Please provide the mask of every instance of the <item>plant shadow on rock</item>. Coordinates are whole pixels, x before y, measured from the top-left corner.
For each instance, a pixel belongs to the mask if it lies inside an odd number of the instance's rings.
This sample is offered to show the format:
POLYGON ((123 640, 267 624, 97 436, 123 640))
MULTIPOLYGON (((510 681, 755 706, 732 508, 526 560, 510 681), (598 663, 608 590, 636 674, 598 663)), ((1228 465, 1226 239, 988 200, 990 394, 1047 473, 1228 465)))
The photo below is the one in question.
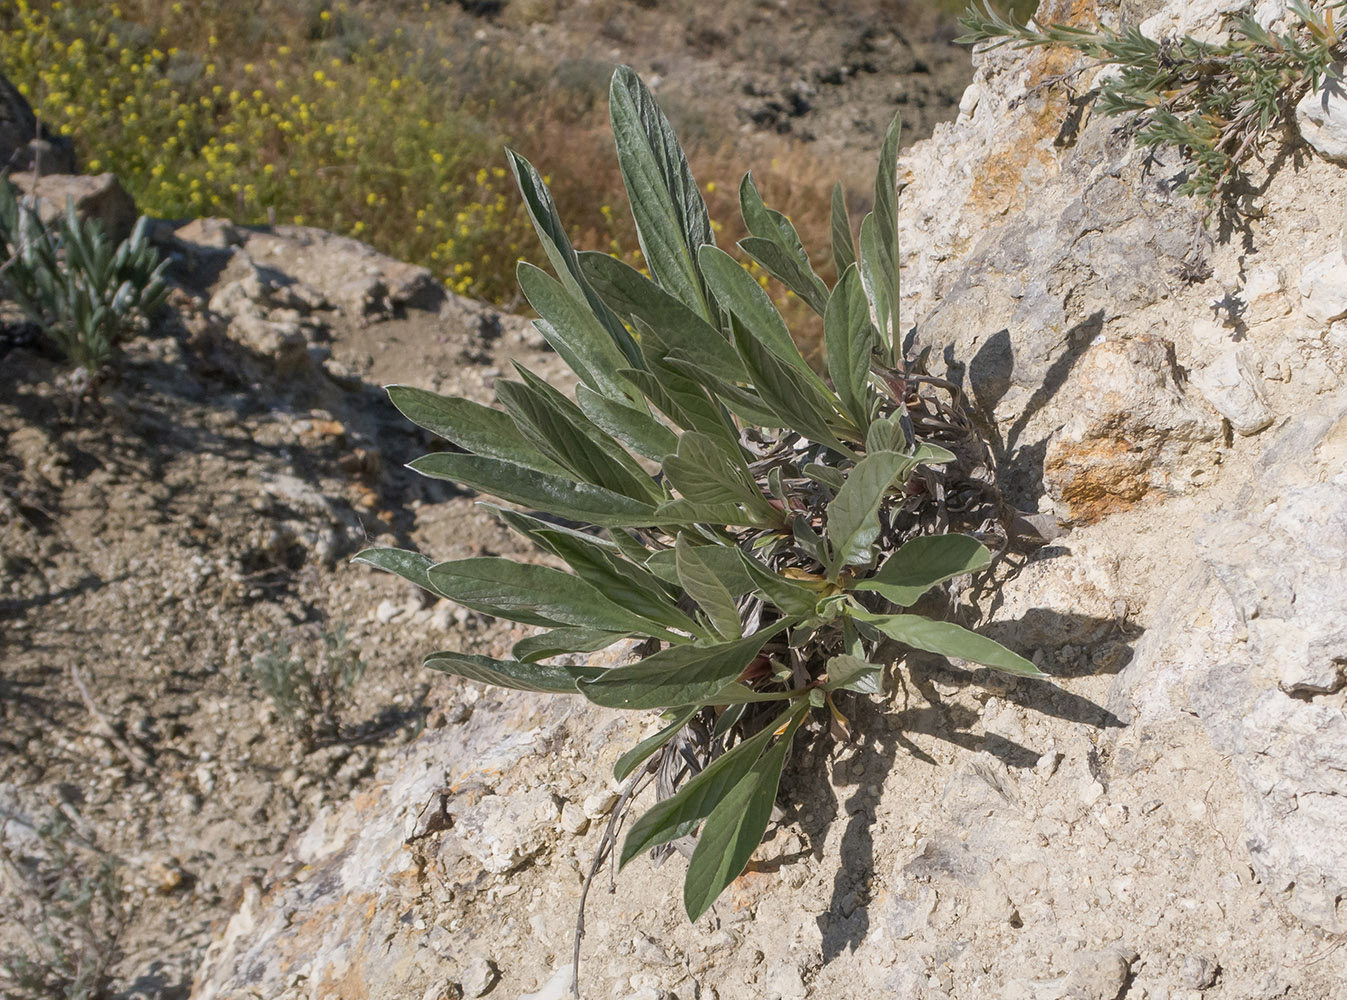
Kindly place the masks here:
MULTIPOLYGON (((812 757, 828 754, 828 740, 807 749, 788 779, 801 785, 788 799, 808 804, 789 815, 803 829, 818 858, 833 823, 845 815, 838 868, 828 910, 815 918, 822 936, 822 956, 824 965, 861 945, 869 932, 869 886, 876 873, 872 831, 882 794, 881 785, 902 751, 935 768, 941 765, 910 739, 913 733, 942 740, 971 753, 989 753, 1011 769, 1033 768, 1039 761, 1041 752, 994 733, 977 734, 969 730, 982 718, 977 711, 943 698, 933 684, 937 679, 947 684, 973 685, 990 676, 988 671, 957 669, 938 657, 914 653, 907 656, 905 688, 915 689, 928 704, 888 711, 865 698, 854 698, 848 708, 858 735, 852 754, 835 765, 831 781, 823 767, 809 766, 812 757), (838 777, 845 768, 846 785, 839 788, 838 777)), ((1044 672, 1057 678, 1119 672, 1130 660, 1139 629, 1124 630, 1116 620, 1039 609, 1030 610, 1019 621, 988 624, 983 631, 991 638, 1014 644, 1022 631, 1035 635, 1043 646, 1079 644, 1090 661, 1099 649, 1108 653, 1094 669, 1043 663, 1044 672)), ((998 678, 997 696, 1034 713, 1100 729, 1123 727, 1124 721, 1094 701, 1059 688, 998 678)))
POLYGON ((1044 377, 1006 433, 1002 434, 994 415, 995 407, 1009 391, 1014 381, 1015 355, 1010 330, 1003 328, 987 338, 967 364, 957 360, 951 347, 946 347, 943 354, 947 379, 966 389, 973 404, 970 408, 991 449, 999 470, 998 480, 1008 499, 1022 509, 1033 509, 1044 492, 1043 476, 1047 439, 1021 444, 1020 440, 1033 417, 1045 408, 1062 388, 1073 369, 1103 328, 1105 316, 1101 308, 1069 328, 1063 340, 1061 353, 1050 365, 1044 377))

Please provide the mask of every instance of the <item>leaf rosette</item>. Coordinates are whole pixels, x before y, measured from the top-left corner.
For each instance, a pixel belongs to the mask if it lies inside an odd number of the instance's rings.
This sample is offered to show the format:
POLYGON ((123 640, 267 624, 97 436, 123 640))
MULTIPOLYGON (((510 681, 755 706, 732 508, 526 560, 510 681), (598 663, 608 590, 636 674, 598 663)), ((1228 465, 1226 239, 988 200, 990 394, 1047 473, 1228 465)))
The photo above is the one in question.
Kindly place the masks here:
POLYGON ((791 743, 815 711, 840 719, 845 698, 880 692, 883 672, 907 651, 921 650, 1025 677, 1039 676, 1032 663, 985 637, 914 607, 942 583, 988 570, 991 538, 1004 548, 1010 513, 986 471, 995 467, 949 384, 923 374, 919 359, 904 359, 898 331, 897 120, 884 136, 872 212, 861 221, 856 242, 840 187, 833 198, 832 283, 818 273, 788 217, 766 206, 748 175, 739 190, 747 236, 737 247, 822 317, 828 364, 822 374, 806 363, 774 301, 736 256, 716 246, 704 201, 670 125, 638 76, 623 67, 613 77, 610 106, 617 151, 648 274, 606 255, 573 249, 539 172, 513 152, 511 166, 553 273, 522 263, 518 274, 541 333, 580 380, 572 399, 521 366, 517 379, 496 382, 497 409, 400 385, 388 390, 402 414, 460 449, 419 458, 411 467, 513 505, 492 507, 505 523, 568 570, 492 557, 439 562, 398 548, 371 548, 355 557, 477 611, 538 628, 503 659, 453 652, 432 653, 425 665, 476 681, 541 692, 578 694, 602 706, 662 712, 663 728, 620 758, 615 772, 632 794, 657 779, 658 803, 633 824, 619 853, 621 863, 696 835, 685 884, 685 911, 695 921, 743 870, 767 829, 791 743), (621 640, 638 640, 645 655, 633 662, 605 668, 573 664, 621 640))

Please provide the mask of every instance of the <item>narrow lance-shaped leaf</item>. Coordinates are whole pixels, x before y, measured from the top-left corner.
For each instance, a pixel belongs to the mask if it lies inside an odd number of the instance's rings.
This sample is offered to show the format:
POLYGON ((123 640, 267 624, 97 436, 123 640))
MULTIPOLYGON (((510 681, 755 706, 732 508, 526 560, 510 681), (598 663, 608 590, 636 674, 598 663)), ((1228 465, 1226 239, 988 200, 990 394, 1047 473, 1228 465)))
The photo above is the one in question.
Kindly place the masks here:
POLYGON ((875 233, 881 254, 880 265, 887 270, 883 277, 889 309, 889 315, 879 317, 881 325, 885 326, 891 353, 889 363, 892 368, 902 367, 901 335, 898 328, 899 296, 899 254, 898 231, 897 156, 901 133, 901 116, 895 115, 885 134, 875 180, 875 233))
MULTIPOLYGON (((892 266, 877 232, 876 215, 873 211, 863 218, 860 229, 858 266, 866 295, 878 325, 880 342, 892 358, 894 339, 894 324, 893 319, 897 306, 891 279, 892 266)), ((898 348, 901 353, 901 343, 898 348)))
POLYGON ((856 253, 853 241, 845 194, 842 184, 838 181, 833 188, 831 198, 831 251, 836 272, 840 276, 852 265, 856 262, 856 253))
POLYGON ((706 634, 705 630, 681 610, 660 581, 643 566, 627 561, 614 543, 568 528, 547 523, 523 513, 497 508, 496 512, 506 523, 544 550, 564 560, 578 576, 615 604, 641 617, 669 628, 696 634, 706 634))
POLYGON ((437 593, 426 573, 434 561, 419 553, 391 547, 370 547, 359 552, 352 558, 353 562, 363 563, 395 574, 432 593, 437 593))
POLYGON ((700 706, 691 706, 675 714, 673 719, 656 733, 640 742, 634 747, 620 756, 614 766, 614 779, 619 782, 624 780, 642 763, 647 760, 687 725, 700 710, 700 706))
POLYGON ((872 356, 877 340, 858 270, 854 265, 848 267, 842 275, 828 303, 825 315, 825 340, 828 370, 843 408, 860 429, 869 425, 869 375, 872 356))
POLYGON ((748 773, 729 792, 708 816, 689 864, 684 886, 685 909, 690 919, 696 921, 711 905, 727 885, 741 874, 765 833, 774 806, 784 762, 792 740, 806 712, 806 706, 802 704, 795 708, 786 730, 748 773))
POLYGON ((738 244, 772 274, 808 303, 820 316, 825 311, 829 290, 815 272, 794 226, 784 214, 769 208, 763 202, 750 173, 746 173, 740 184, 739 195, 741 211, 750 236, 738 244))
POLYGON ((621 66, 614 75, 610 91, 610 118, 620 166, 643 253, 658 281, 703 318, 711 318, 694 258, 699 245, 713 242, 705 206, 670 126, 645 87, 631 70, 621 66))
POLYGON ((663 469, 670 482, 685 499, 698 503, 719 504, 741 504, 758 517, 770 521, 779 519, 778 513, 761 493, 738 452, 738 446, 727 448, 710 436, 689 430, 680 436, 677 453, 664 458, 663 469))
POLYGON ((507 150, 507 158, 531 221, 557 276, 572 293, 583 297, 626 358, 629 366, 640 367, 639 349, 630 334, 584 278, 576 258, 576 254, 565 232, 549 190, 541 176, 531 164, 512 150, 507 150))
POLYGON ((880 530, 878 512, 897 473, 909 462, 904 456, 891 452, 878 452, 865 457, 850 472, 842 489, 827 508, 827 536, 830 548, 829 575, 835 581, 841 568, 848 565, 868 563, 872 557, 872 549, 880 530))
POLYGON ((557 516, 605 527, 643 527, 657 524, 654 506, 600 487, 556 476, 542 474, 518 464, 480 456, 452 453, 436 453, 413 460, 407 467, 429 477, 453 481, 504 500, 551 513, 557 516))
POLYGON ((684 590, 705 612, 716 632, 725 639, 738 639, 742 633, 742 626, 735 598, 729 587, 718 575, 713 565, 702 557, 703 548, 716 549, 720 546, 693 546, 684 534, 679 534, 675 547, 677 575, 684 590))
POLYGON ((913 647, 948 657, 972 661, 1012 675, 1041 678, 1044 674, 1031 662, 991 639, 951 623, 931 620, 919 615, 878 615, 853 607, 850 614, 862 621, 870 623, 890 637, 913 647))
POLYGON ((632 362, 617 346, 591 308, 582 297, 577 297, 560 282, 535 266, 521 261, 517 267, 518 282, 529 302, 543 319, 537 326, 549 343, 585 383, 597 392, 611 399, 639 400, 639 394, 618 372, 632 362))
POLYGON ((500 660, 485 656, 465 654, 454 651, 444 651, 432 654, 425 659, 424 664, 428 668, 496 686, 519 690, 556 694, 576 694, 576 668, 568 668, 570 672, 559 667, 513 660, 500 660))
POLYGON ((636 409, 624 403, 609 399, 581 384, 576 387, 576 402, 583 413, 601 430, 627 445, 639 454, 656 461, 677 448, 677 435, 646 410, 636 409))
POLYGON ((515 659, 525 663, 530 663, 560 655, 591 652, 603 649, 629 636, 632 633, 617 633, 604 630, 579 627, 561 627, 519 640, 512 646, 511 653, 515 659))
POLYGON ((688 780, 674 795, 657 803, 634 823, 624 841, 619 858, 619 867, 623 867, 633 859, 651 848, 670 842, 693 832, 699 823, 708 816, 728 791, 747 775, 771 740, 773 733, 792 718, 799 708, 793 707, 762 730, 713 760, 701 771, 688 780))
POLYGON ((894 604, 903 607, 911 606, 932 586, 958 576, 985 568, 991 561, 990 551, 974 538, 961 534, 919 536, 910 540, 884 562, 873 576, 852 584, 850 589, 877 592, 894 604))
POLYGON ((495 386, 496 396, 514 419, 517 427, 541 450, 581 480, 642 501, 656 502, 664 498, 664 491, 620 444, 586 417, 577 405, 526 368, 516 365, 522 384, 499 379, 495 386))
POLYGON ((666 630, 647 619, 615 604, 596 588, 577 576, 550 567, 519 563, 496 557, 475 557, 435 564, 427 572, 431 583, 439 593, 473 610, 529 624, 582 626, 616 632, 646 632, 653 635, 667 635, 666 630))
POLYGON ((792 623, 791 619, 784 619, 739 640, 708 646, 684 645, 672 646, 637 663, 611 668, 599 676, 581 679, 580 692, 595 703, 605 707, 631 709, 652 709, 714 703, 714 696, 728 684, 734 682, 770 639, 792 623))
POLYGON ((781 360, 805 378, 813 381, 826 392, 826 386, 806 362, 791 337, 785 322, 765 291, 743 267, 725 252, 713 246, 705 246, 699 253, 700 265, 708 285, 722 307, 736 316, 750 334, 781 360))

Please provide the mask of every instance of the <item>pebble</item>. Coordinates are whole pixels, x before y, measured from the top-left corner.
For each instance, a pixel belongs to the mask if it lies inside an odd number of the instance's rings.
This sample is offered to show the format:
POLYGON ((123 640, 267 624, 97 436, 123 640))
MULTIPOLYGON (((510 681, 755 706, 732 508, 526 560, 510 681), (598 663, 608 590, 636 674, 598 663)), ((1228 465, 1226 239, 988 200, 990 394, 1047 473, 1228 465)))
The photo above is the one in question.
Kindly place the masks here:
POLYGON ((582 806, 584 814, 591 820, 600 818, 608 814, 617 802, 618 794, 610 790, 602 790, 585 797, 582 806))
POLYGON ((499 973, 494 963, 490 960, 482 956, 477 956, 468 965, 463 974, 461 983, 464 995, 469 998, 476 998, 486 995, 494 986, 499 978, 499 973))
POLYGON ((1188 955, 1182 961, 1179 972, 1179 978, 1184 986, 1201 990, 1206 989, 1215 984, 1220 965, 1214 960, 1204 956, 1188 955))
POLYGON ((387 624, 405 612, 405 608, 390 600, 384 600, 378 606, 375 612, 375 618, 382 624, 387 624))
POLYGON ((562 809, 561 818, 561 826, 564 831, 573 835, 580 835, 586 832, 590 823, 590 819, 582 807, 572 802, 566 802, 562 809))

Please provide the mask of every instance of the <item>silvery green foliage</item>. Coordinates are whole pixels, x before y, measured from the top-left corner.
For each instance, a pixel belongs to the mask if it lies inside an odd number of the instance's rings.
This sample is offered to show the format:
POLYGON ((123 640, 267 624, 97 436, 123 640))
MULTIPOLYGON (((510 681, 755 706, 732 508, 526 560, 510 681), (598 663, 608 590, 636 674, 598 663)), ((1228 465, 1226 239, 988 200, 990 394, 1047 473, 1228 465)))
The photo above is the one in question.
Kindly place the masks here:
POLYGON ((167 266, 149 242, 146 218, 140 218, 131 236, 115 246, 94 219, 79 220, 71 203, 54 234, 42 224, 33 208, 19 200, 12 185, 0 178, 0 279, 21 308, 38 324, 74 364, 93 374, 108 360, 119 338, 153 316, 166 300, 168 289, 163 277, 167 266))
POLYGON ((569 570, 491 557, 438 562, 414 551, 371 547, 355 557, 474 610, 540 628, 503 659, 443 650, 426 658, 431 668, 504 687, 583 696, 602 706, 663 712, 667 725, 618 761, 617 779, 656 773, 674 738, 694 725, 710 736, 704 766, 631 826, 620 852, 620 863, 700 830, 684 886, 685 911, 695 921, 744 867, 766 830, 789 745, 812 709, 827 710, 845 726, 837 694, 879 692, 883 669, 902 649, 924 650, 1027 677, 1040 674, 1031 663, 980 634, 908 610, 933 586, 987 567, 991 553, 972 536, 899 529, 924 492, 924 474, 955 455, 912 434, 915 393, 897 333, 897 120, 885 137, 875 184, 875 210, 862 221, 855 243, 842 198, 834 198, 832 255, 841 277, 830 287, 815 271, 788 217, 764 205, 750 175, 740 185, 740 202, 748 235, 739 248, 823 316, 828 377, 808 366, 768 295, 740 261, 716 246, 705 204, 671 127, 638 76, 622 67, 612 80, 611 115, 617 151, 650 276, 613 257, 572 248, 540 173, 513 152, 510 162, 553 272, 521 262, 518 276, 544 337, 580 378, 573 399, 521 366, 516 379, 496 381, 498 409, 397 384, 388 388, 393 403, 410 419, 460 448, 414 460, 419 473, 461 484, 514 506, 490 506, 504 522, 569 570), (556 664, 559 655, 596 651, 628 638, 646 641, 640 661, 608 668, 556 664))

